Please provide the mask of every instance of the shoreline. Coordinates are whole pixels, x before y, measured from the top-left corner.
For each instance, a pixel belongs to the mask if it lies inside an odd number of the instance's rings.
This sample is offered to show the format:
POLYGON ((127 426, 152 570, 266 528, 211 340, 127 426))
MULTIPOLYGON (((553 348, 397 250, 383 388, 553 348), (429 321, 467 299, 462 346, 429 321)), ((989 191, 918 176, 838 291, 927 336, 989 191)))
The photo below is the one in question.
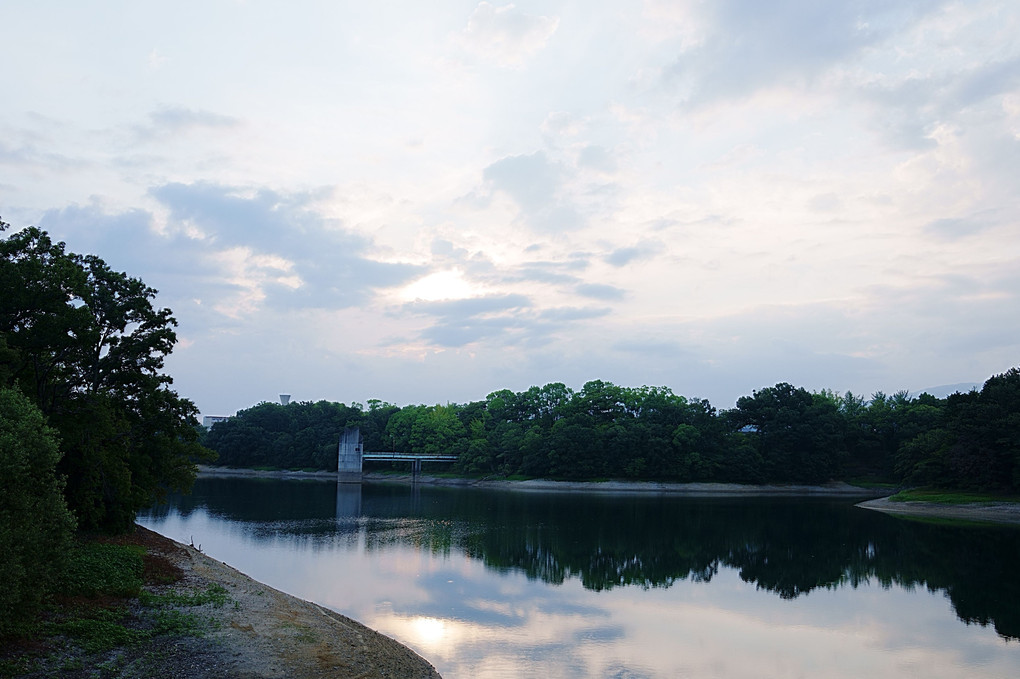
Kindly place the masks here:
POLYGON ((887 496, 869 500, 856 504, 856 507, 904 517, 935 519, 946 519, 970 522, 993 523, 1009 525, 1020 525, 1020 503, 979 503, 945 504, 917 501, 892 502, 887 496))
POLYGON ((325 676, 346 677, 405 677, 417 679, 441 679, 440 675, 428 661, 404 644, 324 606, 288 594, 256 580, 229 565, 203 553, 198 548, 180 543, 136 524, 136 533, 145 538, 149 550, 170 561, 181 573, 181 580, 168 588, 201 591, 213 586, 223 587, 230 605, 201 607, 201 613, 211 619, 210 630, 204 637, 176 639, 173 648, 184 652, 169 659, 168 675, 191 679, 220 676, 312 678, 325 676))
MULTIPOLYGON (((671 483, 640 481, 616 481, 580 482, 539 479, 522 480, 453 478, 419 475, 416 482, 410 474, 364 473, 363 480, 370 483, 418 484, 445 487, 511 490, 526 492, 578 492, 620 494, 674 494, 695 497, 756 496, 799 497, 804 496, 873 498, 883 496, 887 491, 854 486, 844 482, 832 482, 825 484, 784 484, 682 483, 671 483)), ((337 472, 319 471, 259 470, 239 468, 224 468, 199 465, 199 477, 216 478, 244 477, 249 478, 272 478, 290 480, 336 480, 337 472)))
MULTIPOLYGON (((838 482, 818 485, 788 484, 670 483, 630 481, 578 482, 537 479, 525 480, 452 478, 419 475, 416 481, 411 474, 364 473, 363 480, 369 483, 418 484, 441 487, 507 490, 522 492, 576 492, 623 495, 680 495, 688 497, 801 497, 864 498, 855 507, 907 517, 952 519, 965 521, 1020 525, 1020 503, 977 503, 952 505, 916 501, 890 502, 887 489, 871 489, 838 482)), ((337 480, 336 472, 318 471, 261 470, 205 466, 199 465, 199 477, 220 478, 241 477, 298 480, 337 480)))

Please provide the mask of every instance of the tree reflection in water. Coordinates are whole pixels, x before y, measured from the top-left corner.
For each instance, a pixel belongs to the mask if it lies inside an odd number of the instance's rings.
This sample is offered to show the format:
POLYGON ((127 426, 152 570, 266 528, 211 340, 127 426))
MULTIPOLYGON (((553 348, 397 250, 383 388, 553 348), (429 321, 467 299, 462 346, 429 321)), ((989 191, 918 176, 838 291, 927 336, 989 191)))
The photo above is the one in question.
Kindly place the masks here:
POLYGON ((820 588, 855 587, 876 581, 883 586, 920 587, 947 595, 961 621, 992 626, 1002 638, 1020 639, 1020 582, 1012 573, 1020 558, 1020 531, 1013 527, 922 522, 902 519, 852 507, 852 501, 811 498, 689 498, 662 496, 489 491, 376 484, 338 486, 330 482, 219 478, 202 478, 189 496, 178 496, 148 514, 156 519, 174 510, 186 516, 200 506, 214 516, 247 525, 254 539, 278 539, 283 535, 320 544, 351 540, 351 533, 363 535, 368 550, 399 542, 442 555, 456 549, 494 569, 519 571, 553 585, 575 577, 595 592, 628 585, 647 588, 667 587, 680 580, 709 583, 721 568, 735 569, 744 581, 789 600, 820 588))

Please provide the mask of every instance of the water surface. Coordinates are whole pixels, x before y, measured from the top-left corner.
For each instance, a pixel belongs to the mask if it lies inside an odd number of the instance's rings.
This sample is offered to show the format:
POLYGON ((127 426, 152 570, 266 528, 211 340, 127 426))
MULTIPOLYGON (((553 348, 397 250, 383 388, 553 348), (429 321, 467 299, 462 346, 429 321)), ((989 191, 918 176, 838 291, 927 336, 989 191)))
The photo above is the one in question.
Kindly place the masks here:
POLYGON ((241 478, 201 478, 192 493, 139 517, 139 523, 177 540, 202 546, 203 551, 274 587, 337 610, 403 642, 431 661, 446 679, 485 677, 904 677, 1020 677, 1020 532, 1017 528, 920 522, 855 508, 849 499, 705 498, 503 491, 241 478))

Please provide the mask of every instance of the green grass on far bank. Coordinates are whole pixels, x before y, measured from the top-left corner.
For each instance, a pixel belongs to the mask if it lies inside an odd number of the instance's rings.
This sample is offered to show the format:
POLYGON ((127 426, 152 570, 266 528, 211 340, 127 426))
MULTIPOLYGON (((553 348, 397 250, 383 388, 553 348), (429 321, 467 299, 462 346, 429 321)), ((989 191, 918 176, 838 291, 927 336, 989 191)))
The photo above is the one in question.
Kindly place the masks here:
POLYGON ((901 486, 899 484, 878 478, 855 477, 844 480, 847 484, 867 489, 884 490, 894 491, 901 486))
POLYGON ((1020 503, 1020 496, 1001 495, 927 488, 906 489, 888 498, 892 501, 897 502, 915 501, 942 504, 973 504, 1020 503))

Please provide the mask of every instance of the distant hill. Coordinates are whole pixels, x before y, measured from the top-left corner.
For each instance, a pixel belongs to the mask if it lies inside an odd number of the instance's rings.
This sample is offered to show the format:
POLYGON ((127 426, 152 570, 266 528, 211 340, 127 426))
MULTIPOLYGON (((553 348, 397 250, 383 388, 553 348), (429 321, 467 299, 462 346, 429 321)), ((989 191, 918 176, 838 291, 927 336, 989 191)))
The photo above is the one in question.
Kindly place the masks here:
POLYGON ((944 398, 956 392, 966 393, 972 390, 976 390, 981 391, 982 383, 972 383, 960 383, 948 385, 943 385, 925 388, 911 393, 911 396, 916 396, 922 393, 927 393, 938 398, 944 398))

